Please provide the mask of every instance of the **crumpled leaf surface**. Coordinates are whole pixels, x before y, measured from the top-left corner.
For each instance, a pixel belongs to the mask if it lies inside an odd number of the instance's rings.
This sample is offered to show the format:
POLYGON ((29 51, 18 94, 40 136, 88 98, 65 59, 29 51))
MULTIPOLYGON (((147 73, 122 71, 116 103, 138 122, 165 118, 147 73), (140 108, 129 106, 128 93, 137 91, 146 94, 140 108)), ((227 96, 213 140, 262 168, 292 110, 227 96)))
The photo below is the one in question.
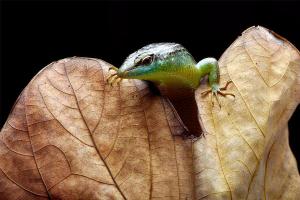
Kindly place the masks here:
POLYGON ((228 79, 232 80, 234 84, 228 89, 237 96, 234 100, 221 98, 222 110, 216 106, 212 108, 207 99, 202 99, 200 93, 201 87, 196 95, 203 126, 205 127, 206 137, 194 143, 195 194, 198 199, 298 199, 300 194, 300 180, 296 162, 288 143, 288 130, 287 123, 299 102, 300 86, 300 58, 299 51, 284 39, 262 27, 252 27, 245 31, 226 51, 220 59, 221 77, 222 86, 228 79))
POLYGON ((124 80, 119 87, 109 87, 105 81, 109 74, 108 69, 110 65, 98 59, 82 58, 68 58, 52 63, 37 74, 21 94, 0 134, 0 199, 296 199, 300 194, 300 180, 295 159, 289 147, 287 122, 300 101, 300 54, 292 45, 282 38, 261 27, 252 27, 244 32, 226 51, 220 59, 221 73, 221 85, 230 79, 234 82, 227 90, 236 94, 236 98, 221 98, 222 109, 211 105, 209 97, 201 97, 200 92, 208 86, 204 84, 195 92, 202 126, 206 136, 194 141, 181 137, 185 130, 166 99, 153 95, 144 82, 124 80))
POLYGON ((105 83, 110 65, 100 60, 84 58, 69 58, 50 64, 33 79, 20 96, 1 133, 0 156, 0 191, 0 196, 10 199, 126 199, 171 198, 192 198, 193 192, 192 159, 191 140, 183 140, 181 136, 172 136, 171 131, 178 135, 184 130, 176 119, 167 101, 150 93, 146 84, 140 81, 124 81, 120 87, 111 87, 105 83))

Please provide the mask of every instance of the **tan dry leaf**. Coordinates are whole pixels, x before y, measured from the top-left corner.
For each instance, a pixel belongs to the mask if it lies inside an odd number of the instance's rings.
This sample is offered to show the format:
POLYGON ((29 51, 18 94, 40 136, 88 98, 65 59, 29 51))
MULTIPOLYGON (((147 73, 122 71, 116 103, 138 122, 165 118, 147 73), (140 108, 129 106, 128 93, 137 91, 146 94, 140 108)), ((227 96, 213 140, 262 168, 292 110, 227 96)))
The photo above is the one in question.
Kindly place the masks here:
POLYGON ((195 195, 197 199, 297 199, 300 195, 300 179, 296 162, 288 143, 288 132, 287 123, 293 112, 299 103, 300 83, 300 58, 299 51, 283 38, 262 27, 251 27, 244 32, 226 51, 220 59, 221 77, 223 84, 230 79, 234 83, 228 90, 236 95, 235 99, 221 98, 222 109, 213 107, 207 102, 209 98, 203 99, 199 94, 204 86, 198 89, 196 96, 202 121, 207 136, 194 143, 195 195))
POLYGON ((180 125, 166 100, 149 92, 146 84, 140 81, 123 81, 120 87, 111 87, 106 84, 106 79, 109 74, 108 69, 111 65, 100 60, 85 58, 69 58, 52 63, 39 73, 30 83, 22 93, 1 132, 0 145, 0 199, 147 199, 151 198, 182 199, 193 199, 192 153, 191 148, 193 143, 189 140, 183 140, 181 136, 172 136, 172 131, 177 135, 184 131, 180 125))
POLYGON ((140 81, 123 81, 120 87, 111 88, 106 83, 109 64, 97 59, 81 58, 68 58, 50 64, 35 77, 21 94, 0 135, 0 199, 162 199, 295 199, 299 192, 299 176, 294 158, 289 148, 288 139, 287 121, 299 102, 300 65, 299 52, 286 41, 273 35, 261 27, 253 27, 248 30, 232 44, 220 59, 222 83, 231 78, 235 84, 229 88, 236 94, 236 99, 222 99, 222 110, 210 105, 207 98, 199 97, 204 85, 198 90, 196 95, 201 115, 202 125, 207 135, 194 143, 179 136, 184 130, 166 100, 151 93, 146 84, 140 81))

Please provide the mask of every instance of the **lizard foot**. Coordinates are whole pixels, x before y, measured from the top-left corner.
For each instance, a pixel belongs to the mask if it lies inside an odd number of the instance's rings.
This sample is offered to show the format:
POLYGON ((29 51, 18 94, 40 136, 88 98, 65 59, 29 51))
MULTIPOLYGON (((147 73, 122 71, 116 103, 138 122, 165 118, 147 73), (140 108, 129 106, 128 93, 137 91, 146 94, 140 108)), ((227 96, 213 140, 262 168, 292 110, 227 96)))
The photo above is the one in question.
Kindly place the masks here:
POLYGON ((120 83, 123 79, 124 78, 119 77, 117 72, 118 70, 118 68, 113 66, 109 68, 109 72, 110 71, 112 70, 116 72, 112 74, 107 78, 107 83, 111 85, 112 86, 116 85, 115 84, 119 85, 120 83))
POLYGON ((112 71, 118 71, 118 68, 114 66, 109 67, 109 70, 108 71, 114 70, 112 71))
POLYGON ((218 84, 217 83, 214 87, 213 85, 212 88, 201 93, 202 96, 206 96, 207 94, 212 93, 211 97, 211 101, 213 105, 213 96, 215 96, 219 106, 221 109, 221 105, 218 97, 218 94, 224 97, 226 97, 228 95, 235 97, 236 96, 232 93, 221 92, 224 90, 226 90, 229 84, 233 82, 230 80, 229 82, 228 80, 225 86, 220 88, 218 84))

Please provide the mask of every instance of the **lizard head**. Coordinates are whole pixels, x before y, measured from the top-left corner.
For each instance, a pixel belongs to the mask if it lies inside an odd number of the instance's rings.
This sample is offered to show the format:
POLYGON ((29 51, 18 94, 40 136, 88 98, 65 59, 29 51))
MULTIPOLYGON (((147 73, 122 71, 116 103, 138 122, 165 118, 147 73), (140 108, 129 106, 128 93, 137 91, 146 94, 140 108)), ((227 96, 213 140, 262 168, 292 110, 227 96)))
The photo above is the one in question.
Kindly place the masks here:
POLYGON ((159 82, 166 81, 166 79, 170 78, 174 79, 174 72, 181 69, 182 66, 192 65, 196 63, 191 55, 182 45, 174 43, 155 43, 143 47, 135 52, 129 55, 117 72, 118 77, 128 79, 135 79, 146 80, 154 82, 159 82))

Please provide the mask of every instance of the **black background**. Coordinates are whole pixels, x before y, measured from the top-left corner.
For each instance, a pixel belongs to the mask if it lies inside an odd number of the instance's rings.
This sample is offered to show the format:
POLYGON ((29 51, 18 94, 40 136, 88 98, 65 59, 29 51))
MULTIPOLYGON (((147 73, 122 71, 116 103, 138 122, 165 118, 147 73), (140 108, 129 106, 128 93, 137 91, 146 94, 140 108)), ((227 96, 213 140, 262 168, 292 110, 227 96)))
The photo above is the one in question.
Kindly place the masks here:
MULTIPOLYGON (((210 56, 218 58, 233 41, 247 28, 254 25, 262 25, 285 37, 297 47, 300 48, 300 4, 296 2, 274 2, 270 1, 264 2, 219 2, 215 1, 205 2, 188 2, 156 1, 152 2, 98 1, 88 1, 82 2, 62 1, 45 2, 1 1, 1 58, 0 77, 0 128, 4 123, 10 110, 21 91, 36 73, 52 61, 71 56, 82 56, 100 58, 114 65, 119 66, 128 54, 147 44, 155 42, 174 42, 183 44, 197 60, 210 56)), ((297 119, 300 115, 299 106, 289 123, 291 148, 300 162, 300 145, 297 119)))

